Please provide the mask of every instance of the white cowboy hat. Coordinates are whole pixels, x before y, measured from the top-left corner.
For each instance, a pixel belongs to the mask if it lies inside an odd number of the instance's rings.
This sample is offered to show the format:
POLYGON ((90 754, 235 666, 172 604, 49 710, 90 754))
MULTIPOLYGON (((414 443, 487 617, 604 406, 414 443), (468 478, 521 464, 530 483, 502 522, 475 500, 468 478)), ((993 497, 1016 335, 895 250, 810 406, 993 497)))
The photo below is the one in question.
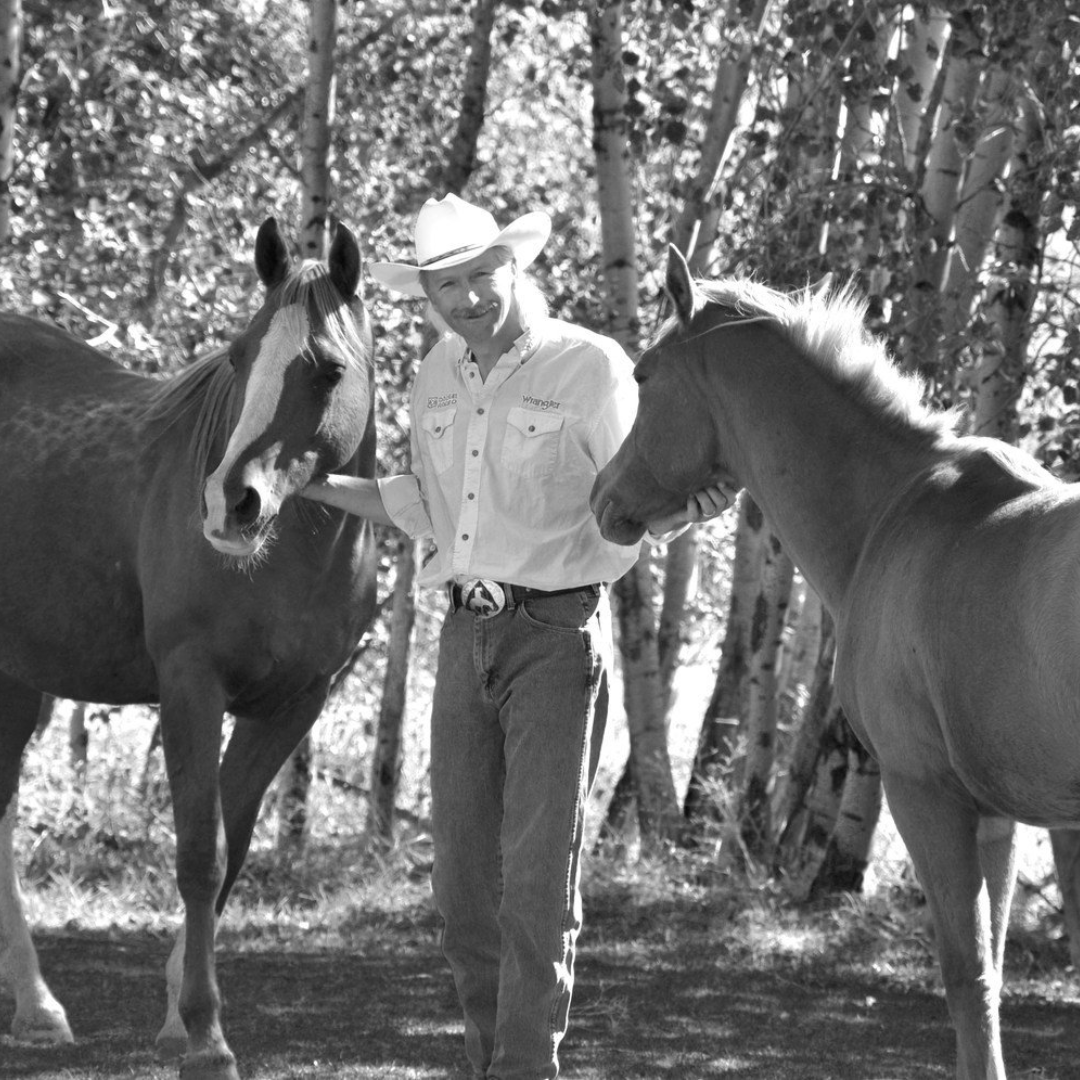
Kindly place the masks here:
POLYGON ((543 247, 551 232, 551 219, 544 211, 528 212, 500 231, 491 213, 448 193, 443 199, 428 198, 417 216, 414 235, 416 263, 377 262, 370 265, 371 275, 383 285, 413 296, 425 296, 420 280, 420 272, 447 268, 469 261, 493 247, 504 246, 512 251, 518 266, 523 268, 532 263, 543 247))

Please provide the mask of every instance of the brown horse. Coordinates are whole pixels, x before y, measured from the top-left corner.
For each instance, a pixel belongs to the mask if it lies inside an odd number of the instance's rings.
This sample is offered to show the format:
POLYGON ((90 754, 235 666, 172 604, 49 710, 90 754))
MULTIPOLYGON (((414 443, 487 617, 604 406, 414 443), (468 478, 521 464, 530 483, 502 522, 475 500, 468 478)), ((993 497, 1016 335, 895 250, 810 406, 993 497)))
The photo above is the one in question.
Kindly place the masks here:
POLYGON ((0 315, 0 710, 0 943, 4 974, 16 991, 15 1037, 46 1042, 72 1039, 64 1011, 43 982, 26 924, 11 855, 19 762, 35 725, 42 693, 103 703, 158 703, 177 837, 177 879, 185 910, 184 927, 170 961, 170 1014, 158 1042, 167 1050, 186 1050, 180 1073, 199 1080, 236 1080, 236 1065, 222 1032, 214 955, 215 925, 247 852, 262 797, 279 768, 319 715, 335 675, 374 614, 376 553, 370 527, 357 518, 293 497, 318 472, 374 476, 373 362, 370 323, 357 292, 362 259, 354 235, 339 226, 327 262, 293 267, 274 220, 259 228, 254 263, 268 295, 247 328, 231 345, 164 381, 131 373, 66 333, 22 316, 0 315), (224 712, 235 716, 235 728, 219 765, 224 712))
POLYGON ((623 446, 597 479, 591 501, 603 534, 614 542, 636 543, 648 521, 683 506, 688 495, 712 482, 747 488, 836 620, 836 686, 849 719, 880 765, 889 804, 927 894, 958 1049, 957 1076, 965 1080, 1004 1080, 998 1012, 1005 933, 1014 877, 1014 820, 1050 827, 1080 823, 1080 488, 1060 482, 1027 455, 999 441, 955 435, 955 417, 926 410, 918 384, 899 373, 863 327, 864 307, 848 289, 826 298, 808 293, 788 297, 742 280, 695 285, 679 252, 671 249, 666 284, 676 312, 638 362, 639 413, 623 446))

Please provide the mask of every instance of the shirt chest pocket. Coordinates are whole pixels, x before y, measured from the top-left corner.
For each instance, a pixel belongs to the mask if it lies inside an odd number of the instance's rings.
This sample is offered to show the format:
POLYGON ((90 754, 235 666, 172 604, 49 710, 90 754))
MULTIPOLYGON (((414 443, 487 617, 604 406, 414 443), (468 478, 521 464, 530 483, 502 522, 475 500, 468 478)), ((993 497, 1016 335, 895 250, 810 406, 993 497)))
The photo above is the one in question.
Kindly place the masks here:
POLYGON ((543 476, 553 471, 557 463, 561 429, 564 423, 563 415, 553 412, 538 412, 519 407, 509 409, 501 462, 508 469, 525 476, 543 476))
POLYGON ((453 464, 453 430, 456 414, 456 406, 425 412, 421 420, 421 428, 423 435, 422 450, 430 460, 437 475, 444 472, 453 464))

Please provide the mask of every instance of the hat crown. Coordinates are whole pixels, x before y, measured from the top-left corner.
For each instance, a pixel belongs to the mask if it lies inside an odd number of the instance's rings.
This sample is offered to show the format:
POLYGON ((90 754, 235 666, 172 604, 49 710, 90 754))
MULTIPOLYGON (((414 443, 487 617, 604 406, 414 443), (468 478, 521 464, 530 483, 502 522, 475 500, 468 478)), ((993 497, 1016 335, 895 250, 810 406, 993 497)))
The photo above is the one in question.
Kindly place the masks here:
POLYGON ((473 250, 483 250, 500 234, 494 217, 488 211, 470 204, 452 194, 447 194, 442 200, 429 198, 418 213, 414 234, 417 263, 421 267, 473 250))

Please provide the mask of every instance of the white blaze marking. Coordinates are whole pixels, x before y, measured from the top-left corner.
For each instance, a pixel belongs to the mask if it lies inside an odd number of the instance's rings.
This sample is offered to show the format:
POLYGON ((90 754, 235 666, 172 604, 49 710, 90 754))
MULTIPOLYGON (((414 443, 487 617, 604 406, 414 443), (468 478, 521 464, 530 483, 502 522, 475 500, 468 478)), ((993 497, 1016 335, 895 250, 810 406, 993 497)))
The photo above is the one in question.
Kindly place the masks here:
POLYGON ((249 373, 240 417, 227 445, 222 461, 207 481, 204 493, 208 510, 203 533, 210 539, 224 535, 227 512, 223 483, 237 458, 267 427, 272 419, 281 395, 287 363, 302 351, 309 335, 309 322, 306 312, 298 305, 289 305, 274 314, 249 373))

